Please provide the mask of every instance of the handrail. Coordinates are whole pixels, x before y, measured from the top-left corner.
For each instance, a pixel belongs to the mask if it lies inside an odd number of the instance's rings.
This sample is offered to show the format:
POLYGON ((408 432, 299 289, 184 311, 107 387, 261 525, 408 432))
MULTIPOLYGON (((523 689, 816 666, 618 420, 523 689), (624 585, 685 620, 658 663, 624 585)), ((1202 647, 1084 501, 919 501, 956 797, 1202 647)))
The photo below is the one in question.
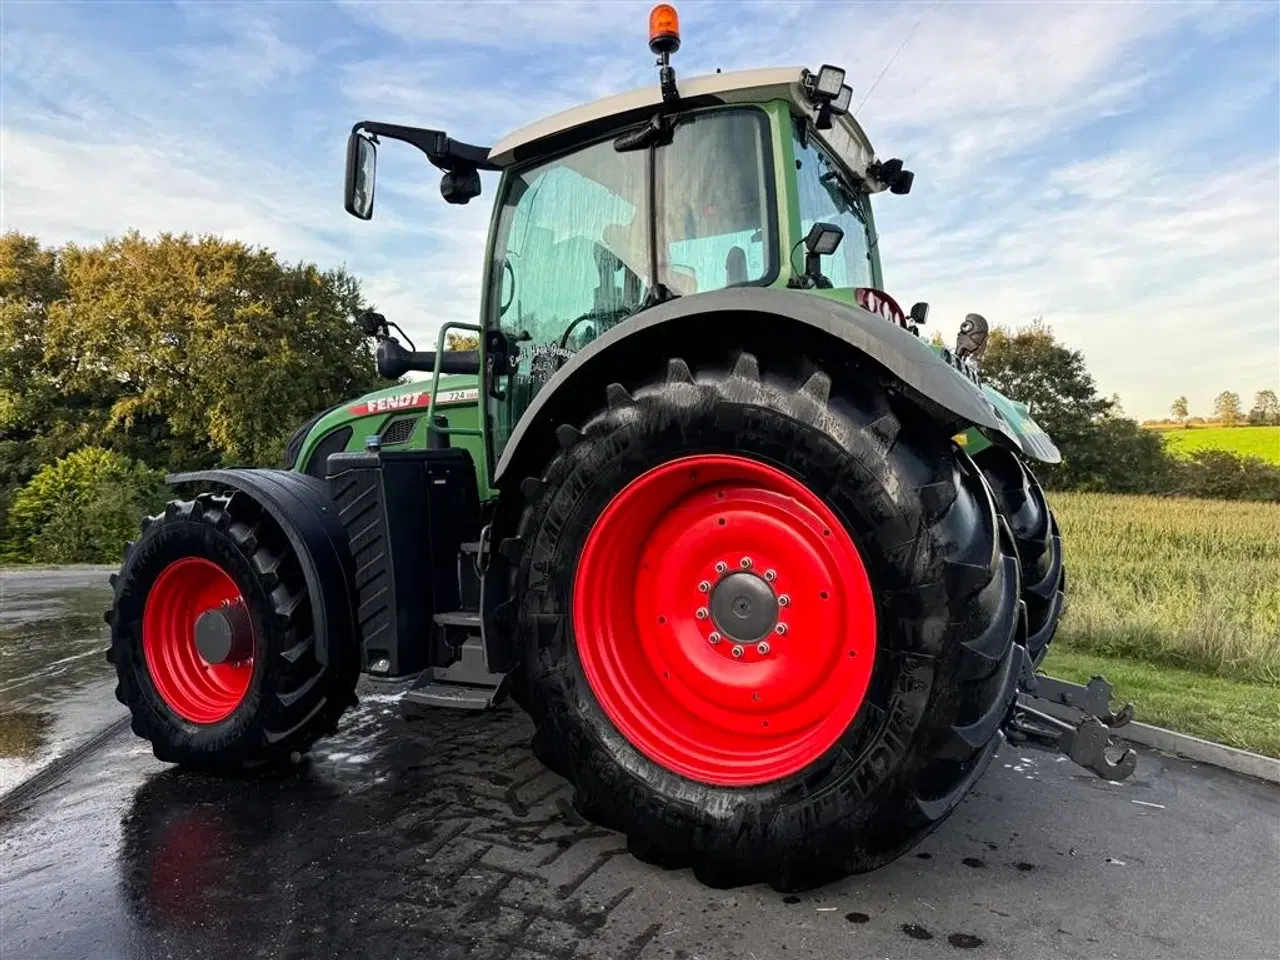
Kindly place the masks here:
POLYGON ((437 339, 431 388, 427 414, 428 432, 434 431, 442 435, 453 435, 483 437, 482 427, 441 427, 436 425, 434 417, 441 373, 442 358, 445 351, 446 334, 452 330, 460 330, 479 334, 479 363, 477 400, 479 401, 481 386, 486 368, 486 357, 484 331, 481 326, 456 322, 446 322, 440 328, 437 339))

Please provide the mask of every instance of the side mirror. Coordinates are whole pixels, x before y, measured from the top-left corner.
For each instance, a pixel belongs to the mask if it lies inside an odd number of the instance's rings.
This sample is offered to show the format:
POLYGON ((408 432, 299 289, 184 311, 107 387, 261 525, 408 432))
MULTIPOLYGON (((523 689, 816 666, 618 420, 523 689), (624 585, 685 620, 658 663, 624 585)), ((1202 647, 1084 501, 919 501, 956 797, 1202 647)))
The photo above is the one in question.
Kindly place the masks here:
POLYGON ((925 325, 929 311, 929 304, 925 302, 916 302, 911 308, 909 314, 909 319, 914 323, 918 325, 925 325))
POLYGON ((441 193, 446 202, 453 204, 465 204, 481 193, 481 183, 478 171, 473 167, 458 166, 445 172, 441 181, 441 193))
POLYGON ((362 220, 372 219, 376 170, 376 143, 366 135, 354 131, 349 135, 346 161, 344 206, 348 213, 362 220))

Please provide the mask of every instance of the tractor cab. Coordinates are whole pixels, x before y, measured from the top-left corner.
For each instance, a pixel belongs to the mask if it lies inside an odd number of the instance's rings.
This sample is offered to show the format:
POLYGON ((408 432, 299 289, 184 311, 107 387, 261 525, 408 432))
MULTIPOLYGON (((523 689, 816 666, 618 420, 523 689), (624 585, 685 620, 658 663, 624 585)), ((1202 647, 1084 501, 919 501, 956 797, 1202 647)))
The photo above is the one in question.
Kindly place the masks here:
MULTIPOLYGON (((487 249, 479 325, 449 324, 439 332, 464 329, 482 336, 482 353, 473 360, 485 379, 485 452, 491 472, 496 467, 520 418, 546 382, 578 352, 625 320, 672 301, 729 290, 771 289, 802 291, 860 306, 902 326, 923 321, 927 306, 919 303, 908 316, 884 290, 870 197, 885 191, 908 193, 914 176, 897 160, 878 161, 863 130, 849 112, 851 93, 840 67, 758 69, 677 80, 669 58, 679 46, 678 29, 665 20, 651 25, 650 47, 659 57, 659 82, 651 87, 603 98, 533 123, 484 148, 459 143, 438 132, 365 121, 352 128, 348 150, 346 210, 361 218, 372 217, 377 146, 381 139, 398 139, 416 146, 443 172, 442 193, 449 202, 467 202, 479 191, 477 169, 500 171, 487 249), (474 187, 458 195, 459 181, 474 187)), ((407 368, 435 373, 434 354, 415 355, 407 368)), ((399 350, 380 342, 378 355, 399 350)))

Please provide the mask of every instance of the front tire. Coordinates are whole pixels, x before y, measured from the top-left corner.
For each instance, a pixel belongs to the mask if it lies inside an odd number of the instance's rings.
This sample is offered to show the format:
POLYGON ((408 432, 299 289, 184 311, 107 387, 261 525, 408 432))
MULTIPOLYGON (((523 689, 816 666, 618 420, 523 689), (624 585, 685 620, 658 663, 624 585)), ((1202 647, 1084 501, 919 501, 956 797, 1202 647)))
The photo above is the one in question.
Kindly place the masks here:
POLYGON ((634 855, 668 865, 691 865, 699 879, 716 886, 762 881, 790 890, 876 867, 902 854, 946 818, 980 775, 1000 743, 1024 659, 1018 566, 1009 532, 997 517, 986 484, 965 454, 906 403, 893 404, 867 370, 837 391, 821 368, 801 361, 809 376, 761 375, 755 357, 744 352, 731 367, 692 373, 681 359, 670 360, 665 380, 608 391, 608 403, 580 428, 565 424, 556 431, 563 448, 540 477, 521 486, 531 496, 521 521, 516 579, 519 688, 536 725, 535 751, 575 785, 575 802, 584 816, 625 833, 634 855), (762 653, 756 635, 774 621, 756 623, 736 642, 724 624, 739 609, 748 620, 762 603, 788 632, 768 635, 770 647, 762 653), (729 573, 760 570, 760 583, 743 581, 716 614, 713 604, 729 573), (719 555, 739 558, 739 567, 719 569, 719 555))
POLYGON ((998 509, 1012 530, 1021 568, 1023 599, 1027 609, 1028 631, 1026 648, 1034 666, 1039 667, 1047 654, 1049 645, 1057 631, 1066 603, 1066 577, 1060 531, 1043 489, 1024 461, 1010 450, 992 446, 978 453, 975 460, 991 488, 998 509))
POLYGON ((171 501, 162 515, 147 520, 139 540, 128 547, 120 575, 113 577, 114 603, 105 616, 113 631, 109 657, 117 671, 116 697, 130 709, 133 732, 151 742, 157 759, 227 774, 281 765, 306 752, 319 737, 333 732, 343 711, 354 703, 358 664, 352 652, 339 645, 323 662, 317 653, 310 595, 294 548, 274 521, 249 496, 203 494, 192 501, 171 501), (218 654, 196 640, 201 618, 215 627, 214 640, 225 642, 218 654))

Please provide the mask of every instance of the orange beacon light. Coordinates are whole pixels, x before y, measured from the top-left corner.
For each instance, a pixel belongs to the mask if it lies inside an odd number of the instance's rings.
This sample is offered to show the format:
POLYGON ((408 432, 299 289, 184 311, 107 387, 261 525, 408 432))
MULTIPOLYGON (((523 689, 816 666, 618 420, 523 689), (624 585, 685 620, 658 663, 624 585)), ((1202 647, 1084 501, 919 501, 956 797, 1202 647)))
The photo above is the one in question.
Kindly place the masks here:
POLYGON ((680 46, 679 21, 677 10, 670 4, 658 4, 653 7, 649 16, 649 47, 654 54, 670 54, 676 52, 680 46))

